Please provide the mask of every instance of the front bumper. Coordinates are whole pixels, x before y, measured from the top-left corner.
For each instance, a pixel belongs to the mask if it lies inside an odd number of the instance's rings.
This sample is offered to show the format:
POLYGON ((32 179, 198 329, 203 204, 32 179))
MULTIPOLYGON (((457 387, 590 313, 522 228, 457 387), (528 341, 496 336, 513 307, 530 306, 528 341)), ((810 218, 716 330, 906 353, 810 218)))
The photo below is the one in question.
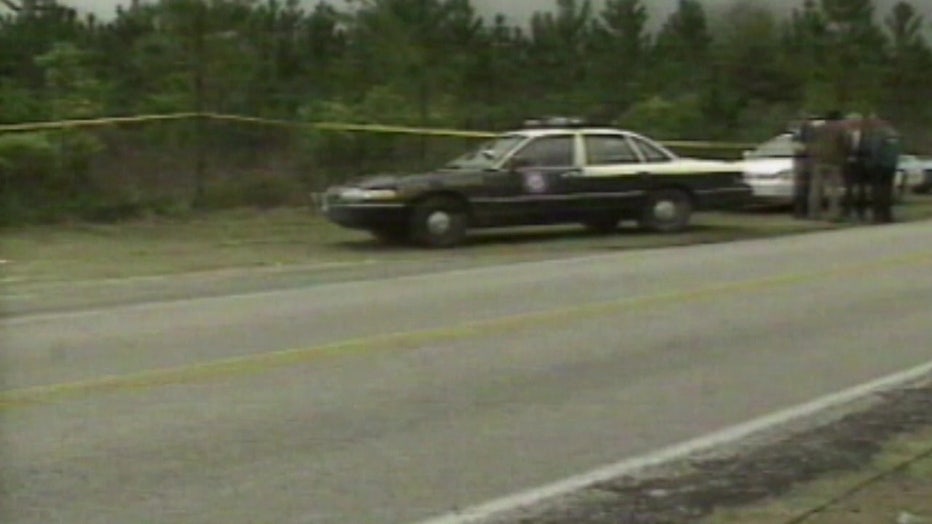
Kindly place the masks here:
POLYGON ((748 180, 747 183, 751 186, 754 200, 772 202, 792 202, 794 195, 794 185, 792 180, 770 179, 758 179, 756 180, 748 180))
POLYGON ((318 198, 318 206, 321 213, 331 221, 341 226, 348 228, 370 230, 385 228, 406 226, 408 221, 408 207, 402 202, 393 201, 387 202, 371 202, 349 201, 342 200, 335 193, 327 193, 318 198))
POLYGON ((751 187, 745 184, 740 184, 733 186, 697 191, 699 199, 699 207, 702 209, 733 209, 740 208, 752 202, 753 193, 751 187))

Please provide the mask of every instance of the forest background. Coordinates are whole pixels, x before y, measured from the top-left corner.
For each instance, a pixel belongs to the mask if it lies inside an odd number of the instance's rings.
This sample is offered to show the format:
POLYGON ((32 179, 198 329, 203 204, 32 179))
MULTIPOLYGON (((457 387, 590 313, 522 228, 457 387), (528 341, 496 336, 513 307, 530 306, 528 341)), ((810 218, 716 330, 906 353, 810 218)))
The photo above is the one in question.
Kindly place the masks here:
POLYGON ((269 123, 217 121, 200 117, 117 126, 0 132, 0 222, 9 224, 74 218, 103 219, 249 204, 267 207, 299 202, 307 193, 334 181, 373 170, 426 168, 470 145, 463 138, 336 132, 305 126, 270 125, 270 121, 370 123, 451 129, 500 130, 514 127, 530 115, 573 115, 636 130, 659 139, 756 142, 777 134, 800 115, 836 109, 879 114, 897 124, 912 152, 932 152, 932 56, 922 0, 876 3, 872 0, 803 0, 779 7, 751 0, 715 1, 710 9, 700 0, 682 0, 661 20, 653 20, 645 0, 556 0, 544 3, 525 20, 493 13, 469 0, 345 0, 308 6, 296 0, 164 0, 129 3, 104 19, 49 0, 5 0, 0 23, 0 125, 120 116, 182 113, 240 115, 269 119, 269 123))

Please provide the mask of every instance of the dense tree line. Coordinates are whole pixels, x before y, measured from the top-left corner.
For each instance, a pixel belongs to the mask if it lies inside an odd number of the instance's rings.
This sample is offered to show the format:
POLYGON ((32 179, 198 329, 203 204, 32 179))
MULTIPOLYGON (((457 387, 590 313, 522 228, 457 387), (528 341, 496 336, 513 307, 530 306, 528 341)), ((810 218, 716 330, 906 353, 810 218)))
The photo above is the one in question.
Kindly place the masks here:
MULTIPOLYGON (((800 0, 790 17, 781 17, 753 0, 736 0, 723 9, 707 10, 701 0, 682 0, 668 19, 651 24, 644 0, 608 0, 596 7, 588 0, 558 0, 526 21, 510 21, 501 15, 482 17, 468 0, 349 0, 339 8, 324 1, 307 10, 296 0, 134 0, 105 22, 57 5, 54 0, 18 0, 22 8, 0 18, 0 123, 186 111, 209 111, 311 121, 348 121, 490 129, 510 128, 529 115, 572 114, 637 129, 661 138, 762 140, 801 113, 834 109, 880 113, 900 125, 914 148, 931 148, 932 54, 922 18, 910 1, 899 2, 890 12, 877 12, 871 0, 800 0)), ((52 146, 92 151, 96 145, 74 132, 52 146)), ((0 141, 0 171, 12 161, 2 153, 18 145, 0 141)))

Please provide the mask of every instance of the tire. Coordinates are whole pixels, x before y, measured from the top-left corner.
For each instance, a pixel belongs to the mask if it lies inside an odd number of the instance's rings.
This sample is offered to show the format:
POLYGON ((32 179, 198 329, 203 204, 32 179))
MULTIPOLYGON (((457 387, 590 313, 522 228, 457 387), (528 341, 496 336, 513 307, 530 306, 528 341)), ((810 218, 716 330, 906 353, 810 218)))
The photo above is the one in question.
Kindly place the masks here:
POLYGON ((613 232, 617 229, 620 218, 616 216, 592 216, 583 221, 584 227, 590 232, 597 234, 608 234, 613 232))
POLYGON ((640 226, 654 232, 669 233, 684 231, 688 226, 693 210, 693 203, 689 194, 682 190, 670 188, 651 191, 647 197, 640 221, 640 226))
POLYGON ((416 205, 412 213, 410 230, 415 241, 424 246, 434 248, 447 248, 454 247, 462 243, 465 238, 467 229, 467 215, 464 203, 448 197, 431 197, 416 205))

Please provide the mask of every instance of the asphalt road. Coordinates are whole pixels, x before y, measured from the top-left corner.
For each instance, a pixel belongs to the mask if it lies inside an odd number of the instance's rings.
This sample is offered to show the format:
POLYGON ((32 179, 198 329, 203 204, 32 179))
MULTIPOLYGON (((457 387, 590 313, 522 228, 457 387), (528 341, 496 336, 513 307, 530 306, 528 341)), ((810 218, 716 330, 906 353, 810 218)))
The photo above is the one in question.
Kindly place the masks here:
POLYGON ((0 396, 0 523, 166 523, 404 523, 512 493, 645 453, 929 361, 932 353, 932 223, 913 223, 736 243, 593 256, 176 301, 9 317, 0 321, 3 392, 0 396))

